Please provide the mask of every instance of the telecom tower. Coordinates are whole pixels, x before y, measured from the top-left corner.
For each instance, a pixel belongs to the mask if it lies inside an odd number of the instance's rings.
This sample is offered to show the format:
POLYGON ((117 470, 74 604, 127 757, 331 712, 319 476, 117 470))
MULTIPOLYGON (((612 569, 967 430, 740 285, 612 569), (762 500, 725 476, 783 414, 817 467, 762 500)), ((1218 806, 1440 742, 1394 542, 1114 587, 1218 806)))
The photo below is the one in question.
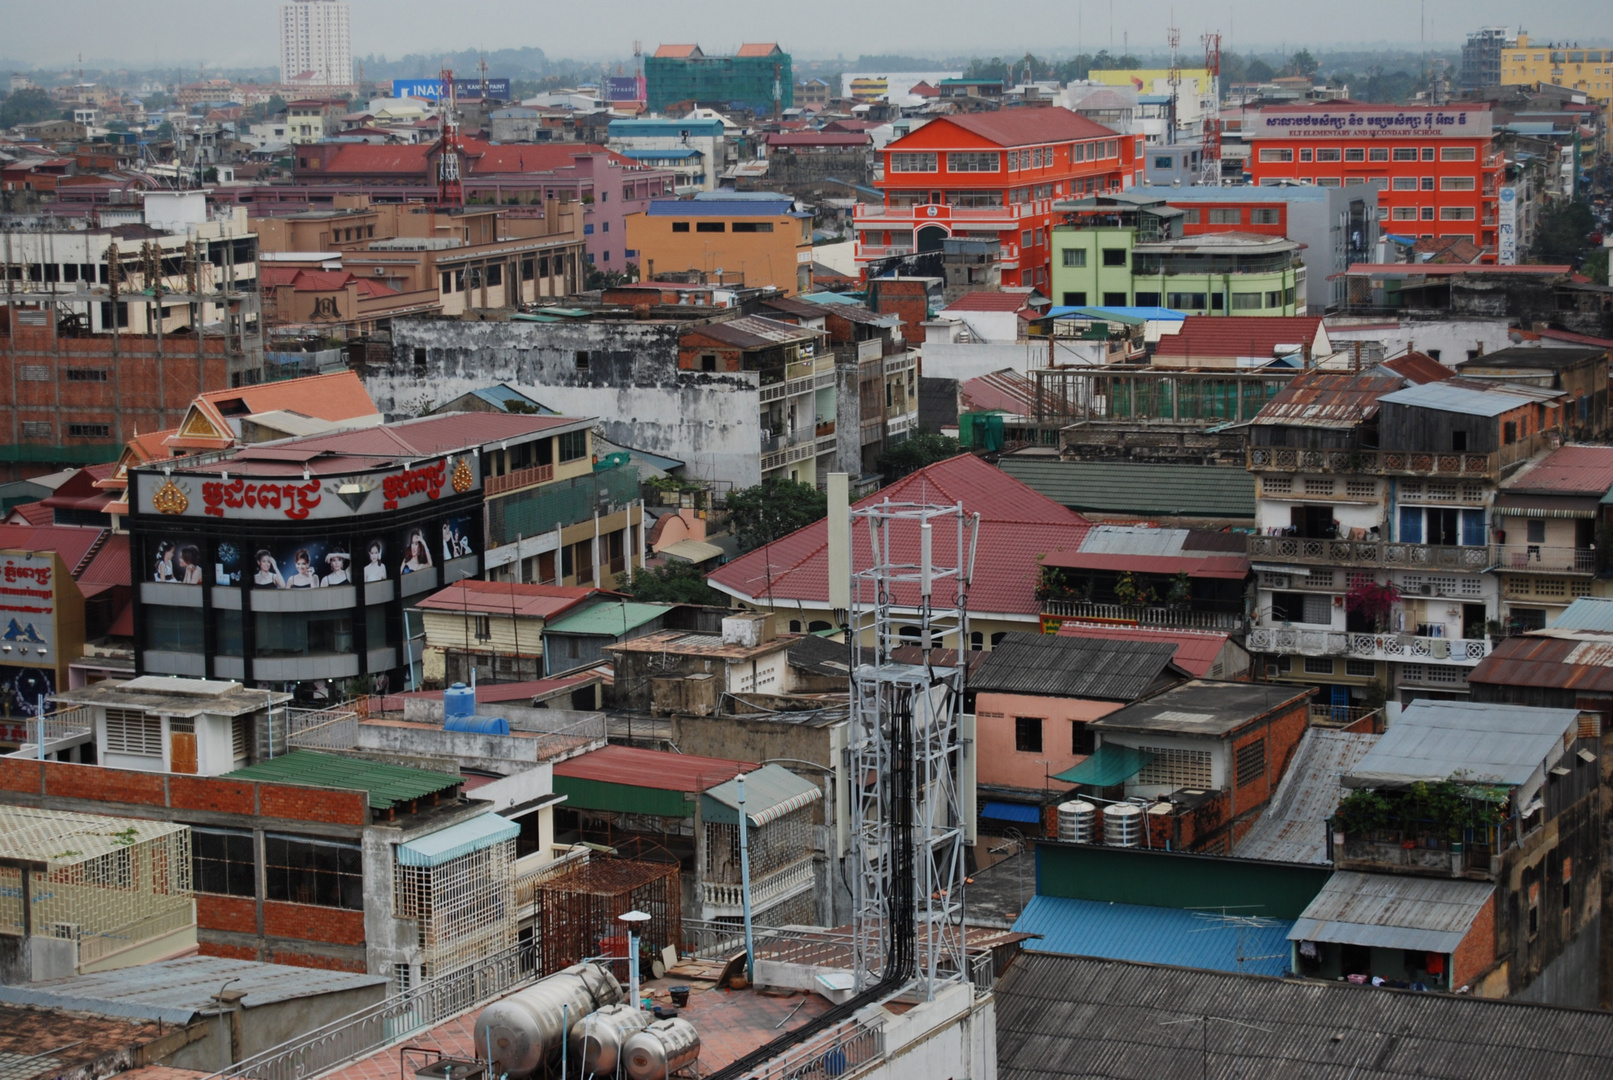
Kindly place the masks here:
POLYGON ((1179 101, 1181 81, 1181 72, 1179 55, 1180 29, 1173 22, 1168 28, 1168 44, 1170 52, 1170 65, 1168 71, 1169 100, 1166 139, 1167 144, 1175 144, 1179 113, 1179 101))
POLYGON ((463 171, 464 152, 460 137, 456 110, 457 100, 452 69, 444 67, 440 74, 439 111, 440 137, 438 149, 438 204, 454 208, 464 206, 463 171))
POLYGON ((869 555, 865 569, 851 570, 847 633, 853 649, 851 745, 853 788, 854 962, 857 990, 914 978, 928 1000, 941 984, 969 977, 963 937, 965 821, 958 776, 962 757, 961 723, 965 668, 935 665, 933 649, 968 649, 967 597, 978 534, 978 515, 966 515, 961 504, 944 506, 886 501, 850 514, 848 552, 859 549, 858 534, 865 532, 869 555), (922 663, 899 663, 893 651, 905 645, 923 647, 922 663))
POLYGON ((1201 154, 1201 183, 1219 185, 1221 181, 1221 121, 1219 116, 1220 100, 1219 76, 1220 72, 1220 47, 1221 35, 1217 33, 1206 33, 1202 39, 1204 45, 1206 78, 1209 85, 1202 88, 1203 96, 1210 99, 1212 106, 1211 111, 1206 111, 1203 122, 1203 144, 1201 154))

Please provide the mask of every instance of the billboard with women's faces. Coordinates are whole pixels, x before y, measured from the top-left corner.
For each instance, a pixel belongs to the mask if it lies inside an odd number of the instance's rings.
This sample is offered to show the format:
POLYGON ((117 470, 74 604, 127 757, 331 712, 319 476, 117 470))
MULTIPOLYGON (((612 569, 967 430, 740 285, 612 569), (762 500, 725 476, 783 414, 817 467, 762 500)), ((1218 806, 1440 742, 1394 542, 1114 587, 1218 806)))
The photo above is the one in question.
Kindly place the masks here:
POLYGON ((164 583, 201 585, 203 576, 202 542, 179 534, 147 538, 143 580, 164 583))
MULTIPOLYGON (((253 588, 310 589, 354 584, 358 580, 354 554, 346 540, 302 539, 268 542, 256 548, 244 547, 233 541, 220 542, 216 549, 215 580, 218 585, 238 586, 244 581, 253 588)), ((385 542, 377 540, 384 558, 385 542)))

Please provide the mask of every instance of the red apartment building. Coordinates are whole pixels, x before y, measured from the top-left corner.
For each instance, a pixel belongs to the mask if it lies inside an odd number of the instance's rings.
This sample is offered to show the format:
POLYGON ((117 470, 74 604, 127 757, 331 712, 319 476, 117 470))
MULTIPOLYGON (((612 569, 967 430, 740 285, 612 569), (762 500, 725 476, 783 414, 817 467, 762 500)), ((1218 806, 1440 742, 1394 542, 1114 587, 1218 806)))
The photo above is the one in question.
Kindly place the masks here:
POLYGON ((999 244, 1002 285, 1048 289, 1051 232, 1054 202, 1099 192, 1126 190, 1140 181, 1141 137, 1123 135, 1063 108, 1041 108, 939 117, 889 145, 883 151, 884 176, 876 184, 884 193, 883 205, 855 208, 856 258, 865 271, 869 262, 897 255, 939 251, 946 239, 992 240, 999 244))
POLYGON ((1247 111, 1242 120, 1243 137, 1250 147, 1249 170, 1256 185, 1292 180, 1335 188, 1363 184, 1379 187, 1378 204, 1382 231, 1421 238, 1465 237, 1485 250, 1490 263, 1497 248, 1498 184, 1505 160, 1492 148, 1492 114, 1487 105, 1391 106, 1330 103, 1273 107, 1247 111))

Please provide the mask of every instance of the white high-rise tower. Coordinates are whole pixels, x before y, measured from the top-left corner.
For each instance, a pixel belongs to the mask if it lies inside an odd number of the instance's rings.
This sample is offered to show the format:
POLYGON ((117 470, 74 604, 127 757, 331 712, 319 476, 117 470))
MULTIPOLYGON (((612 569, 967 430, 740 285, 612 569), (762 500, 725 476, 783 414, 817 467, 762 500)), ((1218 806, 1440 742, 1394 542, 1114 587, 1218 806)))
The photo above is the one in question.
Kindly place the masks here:
POLYGON ((350 36, 350 6, 341 0, 295 0, 280 5, 281 82, 312 86, 347 86, 353 83, 353 65, 350 36))

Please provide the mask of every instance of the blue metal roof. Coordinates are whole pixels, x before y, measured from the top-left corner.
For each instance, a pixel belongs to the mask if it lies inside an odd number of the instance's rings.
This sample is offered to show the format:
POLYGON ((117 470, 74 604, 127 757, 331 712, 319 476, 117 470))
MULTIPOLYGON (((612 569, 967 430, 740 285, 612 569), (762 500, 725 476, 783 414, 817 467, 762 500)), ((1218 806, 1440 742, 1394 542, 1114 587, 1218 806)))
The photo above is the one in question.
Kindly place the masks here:
POLYGON ((1613 632, 1613 599, 1588 597, 1578 597, 1551 624, 1552 629, 1613 632))
POLYGON ((1038 807, 1021 804, 990 801, 983 803, 980 813, 982 817, 1000 820, 1034 824, 1041 820, 1041 813, 1038 807))
POLYGON ((396 856, 398 864, 419 867, 435 867, 470 853, 516 837, 520 831, 520 826, 495 814, 487 813, 419 838, 398 845, 396 856))
POLYGON ((1291 953, 1288 937, 1294 920, 1263 918, 1256 920, 1223 917, 1219 911, 1200 911, 1035 895, 1012 927, 1014 932, 1040 935, 1042 939, 1025 945, 1035 951, 1281 977, 1289 969, 1291 953))
POLYGON ((678 120, 659 118, 655 119, 624 119, 611 121, 608 127, 608 136, 676 136, 685 132, 692 136, 722 135, 724 126, 720 120, 678 120))
POLYGON ((634 160, 685 160, 703 156, 702 151, 692 148, 667 148, 665 149, 633 149, 618 151, 624 156, 634 160))
POLYGON ((780 198, 773 200, 736 200, 724 199, 692 200, 666 199, 652 200, 646 212, 650 216, 689 217, 767 217, 793 215, 793 199, 780 198))
POLYGON ((1054 306, 1046 313, 1054 318, 1075 316, 1097 318, 1112 317, 1148 321, 1184 321, 1187 316, 1185 312, 1158 306, 1054 306))

